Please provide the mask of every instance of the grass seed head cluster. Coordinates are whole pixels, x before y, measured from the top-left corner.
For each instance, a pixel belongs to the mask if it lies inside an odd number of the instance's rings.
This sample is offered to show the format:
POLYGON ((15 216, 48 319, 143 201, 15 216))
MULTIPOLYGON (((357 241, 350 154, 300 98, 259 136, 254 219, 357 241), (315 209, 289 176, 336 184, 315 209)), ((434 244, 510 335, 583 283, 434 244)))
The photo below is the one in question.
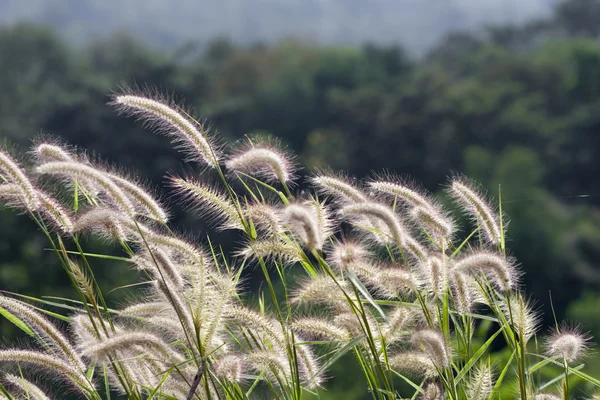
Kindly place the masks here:
POLYGON ((16 324, 32 336, 36 345, 0 349, 0 398, 57 399, 61 390, 91 400, 118 393, 133 399, 243 399, 266 395, 272 398, 295 399, 325 390, 330 368, 348 352, 364 374, 365 394, 377 399, 393 399, 410 392, 413 399, 495 399, 502 393, 521 399, 569 399, 574 375, 592 388, 600 383, 577 367, 591 340, 577 329, 559 325, 537 349, 538 316, 519 286, 520 272, 514 259, 506 254, 504 243, 506 221, 479 187, 461 176, 450 180, 446 193, 473 223, 459 241, 459 216, 442 207, 442 202, 404 180, 383 174, 359 184, 342 175, 322 172, 308 178, 309 191, 291 192, 298 183, 296 161, 274 141, 249 140, 231 150, 217 145, 214 137, 185 111, 159 96, 146 97, 129 91, 115 96, 111 104, 121 113, 138 118, 147 127, 172 139, 191 161, 205 168, 195 177, 168 176, 168 191, 219 230, 236 230, 239 240, 233 254, 223 254, 214 242, 204 247, 172 232, 167 207, 137 181, 91 161, 80 151, 51 141, 38 141, 31 152, 34 165, 28 169, 6 152, 0 152, 1 203, 30 215, 47 237, 76 291, 79 311, 60 317, 69 323, 65 333, 53 319, 57 316, 15 296, 0 295, 0 306, 16 324), (93 260, 79 245, 83 235, 98 235, 121 246, 145 286, 141 295, 117 309, 109 308, 94 278, 93 260), (270 299, 243 292, 239 277, 246 266, 261 268, 270 299), (510 358, 493 362, 491 343, 503 339, 510 358), (486 323, 491 327, 483 338, 475 330, 486 323), (54 194, 40 189, 52 182, 54 194), (276 290, 276 281, 282 281, 283 294, 276 290), (72 198, 70 205, 57 199, 72 198), (548 368, 555 375, 540 374, 548 368))

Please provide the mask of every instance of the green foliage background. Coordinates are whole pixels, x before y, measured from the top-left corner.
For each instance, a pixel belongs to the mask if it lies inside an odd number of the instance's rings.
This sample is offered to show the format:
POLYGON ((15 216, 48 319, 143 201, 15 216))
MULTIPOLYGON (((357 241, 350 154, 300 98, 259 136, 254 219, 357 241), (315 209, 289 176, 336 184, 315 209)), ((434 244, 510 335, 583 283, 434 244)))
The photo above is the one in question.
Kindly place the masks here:
MULTIPOLYGON (((116 116, 107 104, 109 93, 121 84, 152 85, 181 96, 227 140, 234 141, 246 133, 267 132, 279 137, 298 154, 305 173, 328 166, 359 177, 384 169, 406 174, 432 192, 442 191, 447 176, 457 170, 482 183, 495 197, 501 184, 504 211, 513 220, 508 229, 508 246, 526 271, 523 282, 544 313, 547 323, 552 323, 550 297, 558 316, 574 319, 600 338, 600 187, 598 176, 600 169, 600 7, 596 1, 577 0, 560 5, 552 18, 520 27, 495 27, 483 35, 454 34, 448 37, 421 59, 412 59, 401 48, 366 45, 360 48, 322 47, 291 41, 267 47, 261 45, 240 48, 225 40, 216 40, 200 55, 188 47, 165 52, 151 50, 130 37, 119 36, 74 50, 47 28, 23 24, 0 28, 0 134, 8 148, 26 149, 39 133, 63 137, 67 142, 93 151, 109 162, 143 174, 156 187, 163 182, 163 172, 185 170, 165 139, 145 132, 132 121, 116 116)), ((5 209, 0 216, 0 288, 36 296, 69 294, 65 276, 45 247, 45 240, 25 218, 5 209)), ((99 276, 105 291, 128 282, 125 266, 105 263, 99 276)), ((335 382, 332 394, 352 393, 355 382, 350 374, 335 382)), ((182 212, 178 217, 179 224, 199 238, 205 234, 204 226, 190 226, 182 212)), ((16 333, 2 320, 2 332, 9 336, 16 333)))

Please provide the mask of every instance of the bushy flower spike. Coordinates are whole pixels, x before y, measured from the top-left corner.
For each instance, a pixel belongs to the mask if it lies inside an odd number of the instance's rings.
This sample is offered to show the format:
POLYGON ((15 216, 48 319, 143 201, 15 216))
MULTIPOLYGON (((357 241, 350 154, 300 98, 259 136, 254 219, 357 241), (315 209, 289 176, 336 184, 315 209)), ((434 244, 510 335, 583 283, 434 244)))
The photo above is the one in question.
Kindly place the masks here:
POLYGON ((427 383, 423 389, 423 393, 419 396, 419 400, 444 400, 444 391, 440 384, 432 381, 427 383))
POLYGON ((492 392, 494 384, 492 370, 488 364, 480 364, 474 372, 467 386, 466 392, 468 400, 487 400, 492 392))
POLYGON ((238 355, 233 354, 229 354, 219 359, 216 364, 214 368, 215 374, 218 378, 222 380, 226 380, 230 382, 241 382, 243 378, 244 366, 244 361, 242 357, 238 355))
POLYGON ((327 232, 323 232, 320 225, 314 208, 304 204, 291 204, 284 208, 281 215, 281 219, 284 225, 288 227, 303 243, 311 251, 319 250, 322 248, 325 238, 324 236, 327 232))
POLYGON ((30 400, 51 400, 44 392, 44 391, 32 382, 22 377, 13 375, 8 373, 2 380, 9 386, 16 389, 19 394, 16 398, 24 398, 30 400))
MULTIPOLYGON (((61 204, 48 194, 40 190, 36 190, 38 205, 38 210, 28 209, 31 211, 39 211, 41 215, 52 227, 65 234, 71 234, 73 231, 73 222, 69 213, 61 204)), ((21 192, 17 184, 11 183, 0 184, 0 199, 6 202, 7 206, 19 209, 24 207, 27 208, 27 205, 22 202, 21 192)))
POLYGON ((44 345, 54 354, 69 362, 76 368, 85 372, 85 365, 72 345, 65 335, 61 332, 46 318, 32 307, 20 301, 1 295, 0 296, 0 307, 7 310, 19 318, 25 321, 30 328, 38 335, 44 345))
POLYGON ((170 310, 171 306, 167 302, 163 301, 153 301, 155 302, 139 303, 135 303, 119 311, 119 315, 126 317, 128 316, 135 317, 146 317, 158 315, 170 310))
POLYGON ((320 201, 316 198, 312 198, 303 203, 312 209, 314 213, 320 235, 320 240, 324 243, 321 245, 321 249, 326 240, 334 234, 334 226, 333 228, 334 220, 331 210, 325 203, 320 201))
POLYGON ((286 345, 286 339, 284 334, 281 330, 278 322, 246 307, 232 306, 227 309, 226 315, 229 320, 241 327, 254 330, 265 335, 277 345, 281 351, 285 351, 286 345))
POLYGON ((171 138, 190 157, 190 161, 200 162, 214 168, 218 167, 220 156, 208 137, 205 128, 181 111, 165 103, 158 100, 140 96, 126 94, 115 96, 112 103, 119 112, 141 119, 145 124, 159 133, 171 138))
POLYGON ((184 285, 184 279, 181 273, 167 254, 160 249, 153 248, 146 254, 132 257, 131 262, 136 265, 140 270, 149 270, 153 278, 159 280, 163 279, 168 281, 168 284, 173 286, 176 290, 181 290, 184 285))
POLYGON ((511 262, 507 260, 501 255, 483 250, 481 250, 463 257, 455 262, 454 267, 455 270, 475 277, 479 274, 483 273, 489 281, 495 285, 499 290, 506 291, 516 286, 518 281, 518 275, 514 266, 511 262))
POLYGON ((33 152, 35 157, 39 163, 43 163, 57 161, 75 161, 75 160, 68 150, 58 145, 53 144, 44 142, 34 147, 33 152))
POLYGON ((162 359, 178 363, 184 361, 183 357, 176 353, 174 349, 157 336, 145 331, 126 331, 117 333, 110 337, 100 341, 96 341, 82 344, 82 354, 97 360, 106 359, 120 351, 129 349, 133 346, 138 346, 153 357, 159 357, 162 359))
POLYGON ((99 234, 108 239, 115 239, 122 242, 126 242, 131 235, 126 228, 127 225, 124 216, 117 211, 101 207, 95 207, 80 215, 75 222, 73 228, 73 233, 91 232, 99 234))
POLYGON ((94 391, 94 387, 85 374, 85 371, 80 371, 77 366, 57 357, 37 351, 30 350, 8 349, 6 350, 0 350, 0 363, 6 362, 20 364, 29 364, 53 374, 53 377, 62 377, 65 381, 74 383, 73 387, 85 395, 88 392, 94 391))
POLYGON ((424 353, 413 351, 407 351, 398 353, 388 356, 388 362, 391 368, 399 372, 413 374, 419 376, 424 376, 430 378, 438 377, 438 370, 428 355, 424 353))
POLYGON ((295 350, 297 357, 300 376, 307 388, 312 390, 321 385, 325 379, 316 373, 320 370, 320 366, 316 357, 309 346, 302 344, 305 340, 295 333, 295 350))
POLYGON ((423 228, 427 233, 435 238, 444 238, 448 240, 451 239, 454 233, 455 229, 453 221, 439 211, 428 207, 416 206, 410 212, 411 219, 423 228))
POLYGON ((446 291, 448 287, 448 272, 450 260, 441 258, 435 255, 431 255, 425 260, 418 264, 418 269, 420 274, 419 281, 421 288, 434 298, 440 298, 446 291))
POLYGON ((166 224, 168 222, 169 218, 168 214, 155 198, 140 186, 114 173, 108 173, 107 175, 116 185, 122 189, 136 207, 141 210, 140 214, 144 215, 162 224, 166 224))
POLYGON ((456 179, 451 182, 450 192, 453 197, 462 208, 471 215, 477 225, 481 227, 481 231, 485 239, 494 244, 499 244, 501 239, 501 233, 499 225, 499 220, 493 208, 485 201, 484 196, 479 193, 467 183, 459 179, 456 179))
POLYGON ((554 394, 548 393, 539 393, 534 395, 534 400, 563 400, 563 397, 554 394))
POLYGON ((251 220, 257 230, 264 232, 271 238, 277 238, 283 231, 279 217, 278 211, 273 207, 269 205, 260 203, 256 203, 247 206, 244 210, 244 214, 247 219, 251 220))
POLYGON ((240 213, 231 201, 226 195, 216 188, 200 182, 192 180, 188 180, 177 177, 171 177, 170 182, 171 186, 177 190, 179 194, 183 195, 184 201, 191 205, 191 208, 203 215, 209 215, 217 221, 219 229, 243 229, 240 213))
POLYGON ((418 348, 425 352, 436 367, 436 368, 441 369, 448 367, 451 362, 451 354, 443 336, 437 331, 427 329, 418 331, 412 336, 412 343, 418 348))
POLYGON ((49 220, 53 227, 55 227, 66 234, 73 234, 74 224, 70 214, 61 204, 48 194, 38 190, 38 198, 40 206, 39 210, 42 214, 45 217, 49 220))
POLYGON ((369 187, 373 189, 404 201, 414 207, 420 207, 434 209, 433 203, 423 195, 417 191, 404 184, 398 183, 392 181, 376 179, 368 183, 369 187))
POLYGON ((378 289, 381 294, 382 295, 388 298, 396 298, 400 295, 407 295, 415 290, 415 279, 412 273, 399 265, 392 265, 381 269, 377 275, 378 285, 378 289))
POLYGON ((479 293, 477 284, 474 282, 472 277, 455 270, 451 270, 449 277, 449 284, 452 291, 452 296, 456 309, 462 313, 467 313, 472 311, 475 304, 484 302, 479 293))
POLYGON ((338 282, 341 288, 328 276, 323 275, 312 279, 307 280, 298 287, 293 293, 290 301, 294 304, 308 304, 344 302, 346 299, 342 290, 348 290, 349 288, 345 282, 346 281, 338 282))
POLYGON ((380 204, 372 202, 365 202, 344 206, 340 211, 341 216, 356 217, 375 217, 387 226, 392 236, 392 238, 398 246, 403 247, 405 243, 404 239, 408 235, 405 229, 402 225, 397 216, 390 207, 380 204))
POLYGON ((348 183, 346 179, 330 176, 324 174, 320 174, 311 178, 310 182, 316 187, 318 191, 324 194, 333 196, 346 202, 359 203, 368 201, 368 197, 360 190, 349 183, 348 183))
POLYGON ((265 147, 251 147, 228 159, 225 164, 227 169, 232 172, 240 172, 264 179, 271 182, 279 182, 286 183, 292 181, 294 174, 294 165, 286 154, 281 151, 265 147))
POLYGON ((513 325, 513 328, 522 342, 526 344, 531 339, 538 329, 539 317, 537 313, 532 310, 532 306, 530 302, 524 299, 520 293, 515 294, 510 294, 501 302, 500 306, 508 323, 513 325))
POLYGON ((283 353, 278 354, 271 351, 261 350, 255 350, 246 355, 245 359, 249 368, 255 371, 259 374, 263 374, 267 377, 267 381, 275 385, 289 385, 291 378, 290 363, 283 353))
POLYGON ((558 331, 554 331, 546 340, 546 354, 550 357, 557 357, 564 358, 569 364, 577 361, 583 357, 589 346, 590 340, 589 335, 583 334, 576 328, 566 326, 562 326, 558 331))
POLYGON ((246 259, 259 259, 279 261, 285 264, 293 264, 301 261, 303 257, 301 250, 293 243, 288 243, 275 240, 254 240, 248 244, 245 248, 239 251, 237 255, 246 259))
POLYGON ((343 241, 337 241, 333 243, 326 253, 328 254, 328 262, 332 265, 344 270, 351 264, 360 262, 364 262, 371 256, 370 252, 365 245, 357 241, 351 240, 347 240, 343 241))
POLYGON ((135 209, 129 199, 120 187, 111 180, 107 174, 89 166, 76 162, 51 162, 40 165, 35 169, 38 173, 44 175, 54 175, 66 177, 73 179, 78 179, 83 178, 93 183, 104 190, 117 207, 123 212, 131 216, 135 215, 135 209))
POLYGON ((337 342, 344 342, 349 340, 350 336, 348 331, 338 327, 328 320, 323 318, 311 317, 302 317, 294 320, 292 324, 293 329, 311 338, 318 339, 322 339, 337 342))
POLYGON ((0 178, 10 183, 14 183, 19 193, 24 206, 28 209, 33 211, 38 209, 39 204, 37 192, 26 174, 12 158, 7 154, 1 151, 0 152, 0 178))

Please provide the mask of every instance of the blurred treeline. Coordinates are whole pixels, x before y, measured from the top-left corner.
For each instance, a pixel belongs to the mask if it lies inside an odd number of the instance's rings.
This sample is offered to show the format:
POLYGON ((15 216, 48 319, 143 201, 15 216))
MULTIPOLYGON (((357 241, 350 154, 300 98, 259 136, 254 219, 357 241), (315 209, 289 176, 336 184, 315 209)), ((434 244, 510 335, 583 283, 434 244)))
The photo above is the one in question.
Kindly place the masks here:
MULTIPOLYGON (((157 87, 181 97, 230 142, 252 133, 272 133, 298 154, 305 173, 328 166, 361 178, 382 168, 410 177, 432 192, 441 192, 449 174, 459 171, 482 183, 496 199, 501 184, 504 211, 512 220, 508 229, 508 246, 525 270, 524 283, 551 321, 550 294, 557 314, 577 320, 600 337, 600 246, 600 45, 600 2, 592 0, 572 0, 557 8, 552 18, 519 27, 494 27, 481 34, 452 34, 418 61, 399 48, 368 45, 358 48, 316 46, 292 41, 241 48, 225 40, 217 40, 200 52, 192 45, 160 53, 125 34, 75 49, 46 28, 24 24, 0 28, 0 134, 8 149, 26 150, 39 133, 59 136, 69 143, 92 151, 105 160, 141 174, 158 187, 166 171, 188 171, 166 140, 143 130, 135 122, 117 116, 107 104, 110 93, 122 84, 157 87)), ((68 294, 67 281, 42 237, 25 217, 4 210, 0 216, 0 288, 36 296, 68 294)), ((127 283, 125 279, 114 279, 128 268, 103 262, 99 274, 112 282, 127 283)), ((197 237, 203 237, 205 228, 189 225, 181 214, 178 219, 197 237)))

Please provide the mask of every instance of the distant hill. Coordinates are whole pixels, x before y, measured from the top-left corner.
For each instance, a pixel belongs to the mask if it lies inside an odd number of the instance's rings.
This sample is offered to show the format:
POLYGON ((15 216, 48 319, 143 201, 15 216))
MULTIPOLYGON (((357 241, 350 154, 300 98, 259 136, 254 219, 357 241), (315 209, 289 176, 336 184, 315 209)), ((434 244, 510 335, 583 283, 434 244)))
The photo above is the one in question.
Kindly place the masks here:
POLYGON ((72 42, 83 42, 93 38, 104 37, 120 30, 130 31, 152 45, 162 47, 193 40, 202 43, 217 36, 226 36, 237 42, 244 43, 273 40, 293 36, 322 43, 361 43, 367 41, 382 43, 399 42, 410 50, 418 52, 431 47, 438 39, 449 31, 478 29, 488 24, 518 23, 547 16, 558 0, 0 0, 0 24, 26 20, 51 25, 72 42))

